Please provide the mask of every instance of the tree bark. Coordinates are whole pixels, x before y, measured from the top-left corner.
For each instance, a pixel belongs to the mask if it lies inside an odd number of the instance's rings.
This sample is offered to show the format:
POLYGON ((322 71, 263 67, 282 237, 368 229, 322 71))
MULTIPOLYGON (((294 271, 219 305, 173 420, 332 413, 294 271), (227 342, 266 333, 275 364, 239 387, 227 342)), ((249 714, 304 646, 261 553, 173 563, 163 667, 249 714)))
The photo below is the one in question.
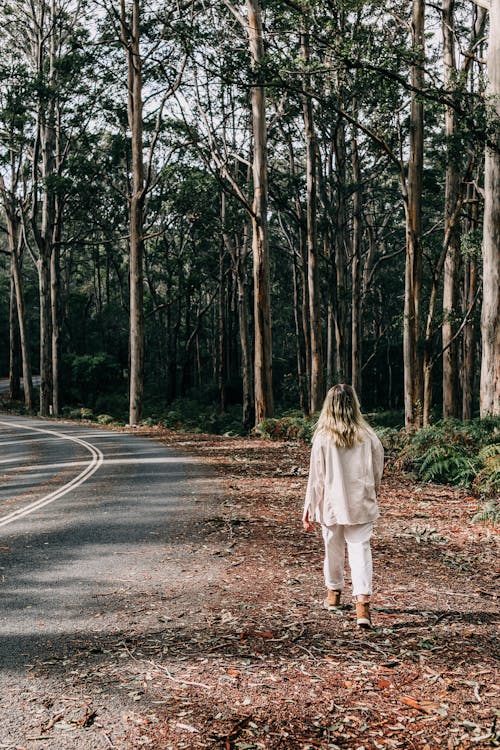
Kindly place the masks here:
POLYGON ((422 226, 423 141, 424 127, 424 110, 423 101, 418 92, 424 85, 424 36, 425 0, 413 0, 412 17, 412 47, 415 60, 411 67, 411 82, 413 89, 411 94, 409 154, 407 192, 405 204, 406 220, 406 251, 404 321, 403 330, 405 425, 409 428, 420 427, 422 423, 422 374, 421 355, 419 350, 421 286, 422 280, 422 246, 421 242, 422 226))
MULTIPOLYGON (((218 301, 218 349, 217 360, 219 404, 220 413, 224 414, 226 410, 226 359, 227 331, 225 311, 225 299, 226 293, 224 267, 224 242, 221 242, 219 249, 219 278, 218 301)), ((221 221, 223 227, 225 223, 225 196, 222 192, 221 201, 221 221)))
POLYGON ((361 283, 362 277, 361 254, 361 179, 357 141, 355 135, 351 141, 354 190, 353 195, 353 227, 351 276, 352 280, 351 291, 351 383, 359 395, 361 395, 362 377, 362 337, 361 333, 362 321, 362 294, 361 283))
MULTIPOLYGON (((323 402, 323 365, 320 296, 319 261, 317 234, 317 189, 316 166, 316 137, 314 124, 312 100, 309 94, 303 93, 303 115, 305 130, 306 152, 307 240, 308 274, 308 285, 311 353, 311 369, 310 408, 313 413, 320 410, 323 402)), ((304 29, 301 33, 301 53, 303 62, 307 66, 309 62, 309 35, 304 29)), ((309 76, 306 70, 305 75, 305 91, 309 88, 309 76)))
MULTIPOLYGON (((464 328, 463 337, 462 399, 462 419, 468 420, 473 418, 473 404, 476 367, 476 351, 477 343, 476 324, 474 319, 469 319, 464 328)), ((476 298, 478 281, 476 257, 465 257, 464 268, 463 313, 470 309, 476 298)), ((474 186, 468 185, 468 198, 471 203, 469 227, 469 231, 477 230, 478 200, 474 186)))
POLYGON ((348 338, 347 334, 348 324, 347 295, 347 277, 346 258, 347 236, 346 175, 346 148, 345 127, 343 119, 339 119, 335 142, 335 148, 337 167, 338 193, 337 220, 337 228, 335 238, 335 259, 333 269, 336 273, 337 288, 335 318, 335 367, 336 377, 340 382, 347 381, 349 377, 348 352, 348 338))
POLYGON ((9 398, 12 400, 19 400, 21 396, 20 377, 19 338, 19 331, 16 307, 16 301, 15 286, 13 274, 13 257, 11 256, 10 290, 9 301, 9 398))
POLYGON ((265 92, 261 67, 264 59, 264 48, 260 0, 246 0, 248 19, 247 29, 254 80, 251 90, 251 98, 253 141, 253 184, 252 237, 254 293, 254 324, 255 328, 254 363, 255 414, 256 425, 273 415, 271 308, 270 290, 268 229, 267 209, 268 201, 267 136, 265 92))
MULTIPOLYGON (((443 349, 443 417, 459 417, 458 395, 459 391, 459 341, 453 339, 456 328, 455 320, 458 310, 458 285, 460 261, 460 225, 457 215, 457 206, 460 200, 460 175, 459 158, 454 140, 456 136, 456 116, 455 109, 451 104, 445 106, 445 132, 447 140, 447 160, 445 180, 444 232, 447 239, 447 250, 444 268, 442 341, 443 349)), ((455 34, 454 11, 455 0, 442 0, 442 18, 444 83, 448 98, 453 100, 457 74, 455 54, 455 34)))
POLYGON ((132 161, 132 182, 129 209, 130 256, 129 265, 130 300, 130 350, 129 421, 130 425, 137 425, 142 417, 144 376, 144 320, 143 297, 144 263, 144 239, 143 232, 145 189, 145 176, 143 156, 143 137, 142 62, 140 48, 140 0, 133 0, 131 23, 128 27, 125 5, 125 0, 121 0, 122 43, 126 53, 128 69, 128 121, 131 137, 132 161))
POLYGON ((490 0, 490 23, 487 65, 488 71, 488 83, 486 92, 489 120, 488 136, 489 140, 485 152, 483 243, 483 299, 481 315, 481 329, 482 351, 480 387, 480 416, 500 415, 500 0, 490 0))
POLYGON ((11 256, 11 274, 17 319, 16 324, 19 334, 24 395, 24 400, 27 411, 31 411, 34 407, 34 398, 32 378, 31 359, 29 344, 27 314, 24 296, 24 288, 21 273, 21 249, 23 245, 23 241, 19 217, 16 212, 16 190, 17 184, 15 163, 11 163, 11 186, 8 191, 3 176, 0 175, 0 193, 3 202, 6 221, 8 246, 11 256))
POLYGON ((38 264, 40 313, 40 416, 49 416, 51 411, 51 400, 52 386, 51 381, 52 375, 51 346, 51 313, 50 290, 50 262, 45 252, 39 256, 38 264))

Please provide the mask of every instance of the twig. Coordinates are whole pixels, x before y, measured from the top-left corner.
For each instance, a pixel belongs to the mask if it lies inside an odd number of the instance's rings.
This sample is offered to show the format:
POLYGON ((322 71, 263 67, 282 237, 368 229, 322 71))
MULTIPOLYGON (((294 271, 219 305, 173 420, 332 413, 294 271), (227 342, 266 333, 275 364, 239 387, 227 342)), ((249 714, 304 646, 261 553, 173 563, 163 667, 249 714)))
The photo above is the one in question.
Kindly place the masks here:
POLYGON ((147 659, 139 659, 132 653, 124 642, 122 642, 123 647, 127 652, 131 658, 137 662, 141 662, 149 665, 154 668, 159 670, 165 673, 169 679, 176 683, 184 685, 188 685, 197 687, 201 687, 207 689, 211 689, 214 687, 205 684, 187 680, 181 679, 181 680, 174 677, 173 676, 167 667, 147 659))

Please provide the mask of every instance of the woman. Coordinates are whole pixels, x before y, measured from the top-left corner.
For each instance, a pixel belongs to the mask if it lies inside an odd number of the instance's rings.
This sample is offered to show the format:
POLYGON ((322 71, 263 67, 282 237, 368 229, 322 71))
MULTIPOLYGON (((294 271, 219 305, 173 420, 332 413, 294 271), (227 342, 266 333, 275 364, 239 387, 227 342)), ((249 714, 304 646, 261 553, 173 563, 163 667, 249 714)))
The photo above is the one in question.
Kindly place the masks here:
POLYGON ((313 520, 321 524, 325 547, 324 572, 327 596, 324 602, 325 609, 332 610, 339 608, 344 581, 344 565, 346 544, 351 573, 353 598, 356 604, 357 626, 372 628, 369 602, 372 591, 372 560, 370 543, 374 520, 379 516, 377 495, 383 471, 384 452, 379 439, 363 418, 355 390, 349 385, 341 384, 329 389, 313 437, 309 477, 303 515, 304 531, 314 531, 313 520))

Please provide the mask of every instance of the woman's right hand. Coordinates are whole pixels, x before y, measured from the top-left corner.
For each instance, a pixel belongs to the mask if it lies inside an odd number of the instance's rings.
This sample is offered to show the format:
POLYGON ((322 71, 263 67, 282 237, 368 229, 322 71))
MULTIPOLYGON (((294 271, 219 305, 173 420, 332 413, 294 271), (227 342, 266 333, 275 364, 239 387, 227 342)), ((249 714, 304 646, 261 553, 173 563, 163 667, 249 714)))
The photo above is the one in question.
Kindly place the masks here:
POLYGON ((314 523, 310 521, 308 512, 307 511, 303 519, 303 527, 304 531, 309 532, 313 532, 314 530, 314 523))

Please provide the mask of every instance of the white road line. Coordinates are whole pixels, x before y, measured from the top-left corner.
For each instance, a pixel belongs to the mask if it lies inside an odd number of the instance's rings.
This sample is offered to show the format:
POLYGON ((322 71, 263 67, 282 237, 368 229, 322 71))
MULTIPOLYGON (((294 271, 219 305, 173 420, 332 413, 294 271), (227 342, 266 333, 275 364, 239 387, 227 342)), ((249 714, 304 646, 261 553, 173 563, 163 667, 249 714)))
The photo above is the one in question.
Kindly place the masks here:
POLYGON ((64 440, 70 440, 86 448, 91 454, 92 458, 89 464, 87 464, 84 470, 69 482, 63 485, 58 489, 20 509, 12 512, 0 518, 0 527, 7 525, 53 502, 82 484, 93 474, 97 471, 104 461, 103 453, 96 447, 83 439, 67 435, 53 430, 49 430, 22 425, 10 422, 4 422, 0 421, 1 425, 38 432, 44 434, 57 437, 64 440))

